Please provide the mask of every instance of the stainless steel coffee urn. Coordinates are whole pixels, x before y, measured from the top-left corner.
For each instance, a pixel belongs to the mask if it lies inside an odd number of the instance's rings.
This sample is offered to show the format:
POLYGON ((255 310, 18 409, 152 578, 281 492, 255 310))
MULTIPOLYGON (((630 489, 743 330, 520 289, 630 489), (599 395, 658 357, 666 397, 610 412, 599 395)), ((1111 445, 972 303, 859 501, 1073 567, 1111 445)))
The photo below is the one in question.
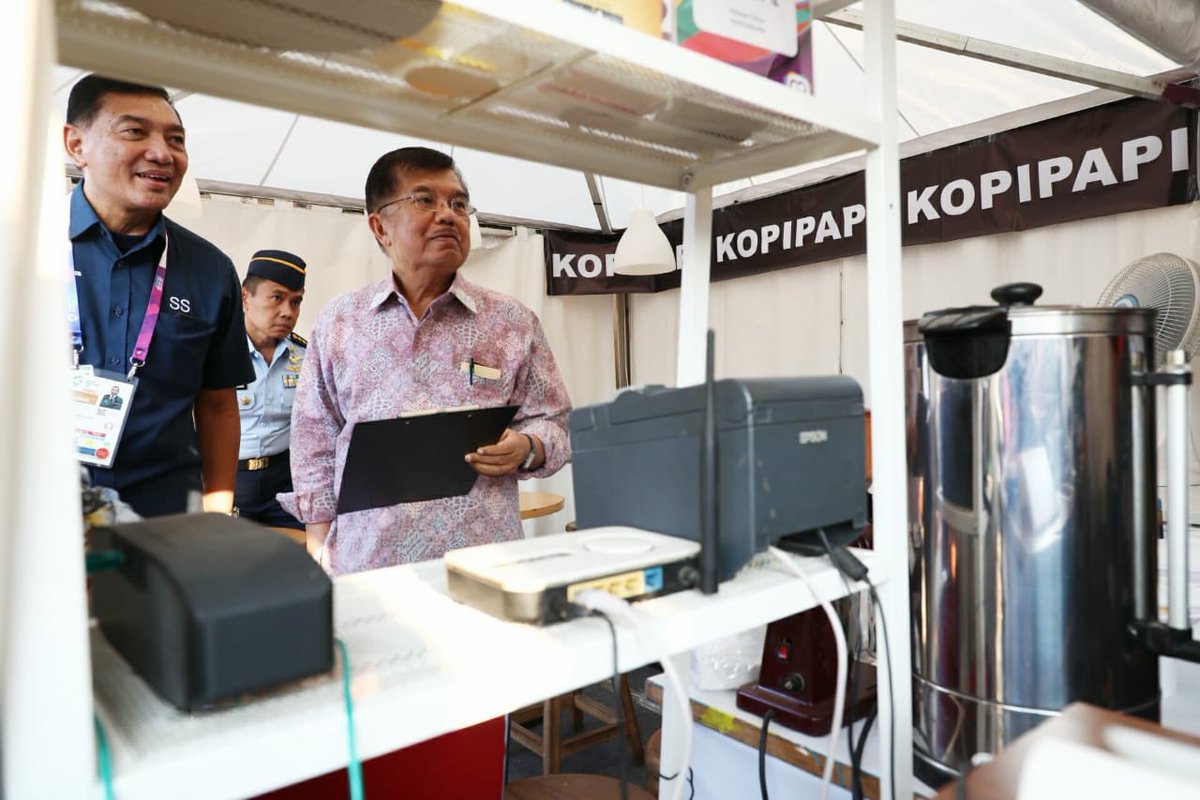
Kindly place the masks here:
POLYGON ((911 589, 914 672, 914 716, 917 775, 936 785, 959 772, 978 751, 995 751, 1072 702, 1082 701, 1153 719, 1160 713, 1157 658, 1130 629, 1134 620, 1155 617, 1156 543, 1153 389, 1145 386, 1144 376, 1153 366, 1154 311, 1142 309, 1034 306, 1041 289, 1033 284, 1014 284, 992 292, 999 305, 936 311, 906 326, 906 346, 911 589))

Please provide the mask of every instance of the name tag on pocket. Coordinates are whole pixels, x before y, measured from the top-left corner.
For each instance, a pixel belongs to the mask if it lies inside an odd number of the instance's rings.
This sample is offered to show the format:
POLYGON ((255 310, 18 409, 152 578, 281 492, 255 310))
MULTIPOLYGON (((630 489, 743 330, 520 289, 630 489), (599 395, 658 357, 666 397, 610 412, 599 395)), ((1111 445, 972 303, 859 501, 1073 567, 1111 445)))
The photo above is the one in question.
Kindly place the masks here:
POLYGON ((459 366, 459 370, 467 374, 475 379, 481 379, 489 381, 498 381, 502 378, 502 373, 500 369, 493 367, 487 366, 478 362, 462 361, 459 366))

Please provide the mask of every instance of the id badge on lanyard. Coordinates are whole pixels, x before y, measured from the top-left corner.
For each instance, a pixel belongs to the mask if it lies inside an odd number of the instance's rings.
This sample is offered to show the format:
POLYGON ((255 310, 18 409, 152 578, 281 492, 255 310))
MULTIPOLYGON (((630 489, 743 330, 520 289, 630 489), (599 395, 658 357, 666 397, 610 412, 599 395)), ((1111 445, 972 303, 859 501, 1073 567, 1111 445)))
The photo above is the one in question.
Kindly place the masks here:
POLYGON ((84 464, 107 468, 112 466, 130 409, 137 384, 136 378, 129 381, 124 375, 94 369, 87 364, 72 370, 72 393, 75 439, 77 458, 84 464))
POLYGON ((125 374, 98 369, 79 363, 80 354, 84 348, 77 287, 72 254, 70 289, 68 293, 68 319, 71 329, 74 356, 71 377, 75 445, 78 459, 86 465, 109 468, 113 465, 137 386, 136 372, 144 365, 160 312, 167 262, 167 243, 165 234, 163 252, 155 273, 147 307, 130 361, 130 370, 125 374))

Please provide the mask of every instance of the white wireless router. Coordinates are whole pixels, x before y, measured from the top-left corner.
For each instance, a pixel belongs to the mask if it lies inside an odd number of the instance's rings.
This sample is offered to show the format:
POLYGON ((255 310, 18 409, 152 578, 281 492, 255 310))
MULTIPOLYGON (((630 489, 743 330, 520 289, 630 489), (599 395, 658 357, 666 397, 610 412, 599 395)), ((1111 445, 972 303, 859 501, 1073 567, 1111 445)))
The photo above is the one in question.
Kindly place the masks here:
POLYGON ((629 600, 646 599, 698 586, 700 545, 694 541, 627 527, 609 526, 509 542, 490 544, 449 551, 444 556, 450 596, 502 619, 537 624, 555 622, 577 616, 571 606, 575 594, 585 589, 601 589, 629 600))
POLYGON ((443 554, 450 596, 502 619, 545 625, 579 616, 572 604, 575 594, 586 589, 600 589, 631 601, 697 588, 708 595, 717 592, 716 435, 713 331, 707 337, 705 420, 702 439, 701 531, 700 542, 624 526, 601 526, 574 532, 453 550, 443 554))

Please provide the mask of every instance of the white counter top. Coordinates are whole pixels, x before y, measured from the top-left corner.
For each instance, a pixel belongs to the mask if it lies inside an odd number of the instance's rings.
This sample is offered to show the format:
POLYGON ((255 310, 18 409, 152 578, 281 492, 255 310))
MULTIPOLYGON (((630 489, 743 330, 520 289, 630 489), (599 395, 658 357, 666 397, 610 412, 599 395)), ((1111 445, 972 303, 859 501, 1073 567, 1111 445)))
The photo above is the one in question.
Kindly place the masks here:
MULTIPOLYGON (((335 632, 348 646, 352 669, 359 754, 365 760, 514 710, 612 675, 610 632, 602 619, 582 619, 543 628, 504 622, 453 601, 447 594, 443 564, 437 561, 340 577, 335 580, 335 632)), ((93 628, 92 659, 97 710, 107 730, 112 752, 115 792, 121 800, 170 797, 175 800, 243 797, 293 783, 345 766, 348 755, 340 672, 314 678, 226 710, 186 714, 161 701, 93 628)), ((644 647, 633 630, 617 625, 622 672, 729 634, 809 608, 814 604, 801 583, 777 567, 746 570, 711 597, 690 591, 640 603, 650 648, 644 647)), ((824 559, 799 559, 820 593, 833 598, 846 592, 840 578, 824 559)), ((870 566, 872 553, 858 554, 870 566)))

